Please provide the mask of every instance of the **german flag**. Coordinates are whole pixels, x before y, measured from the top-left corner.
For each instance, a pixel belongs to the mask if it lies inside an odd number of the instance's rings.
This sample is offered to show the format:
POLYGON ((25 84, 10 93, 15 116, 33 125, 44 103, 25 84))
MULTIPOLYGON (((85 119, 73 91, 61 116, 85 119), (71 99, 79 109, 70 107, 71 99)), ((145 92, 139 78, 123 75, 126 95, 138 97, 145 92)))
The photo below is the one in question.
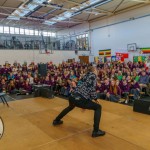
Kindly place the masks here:
POLYGON ((144 54, 149 54, 150 52, 150 48, 141 48, 141 53, 144 54))
POLYGON ((104 50, 99 50, 99 56, 110 57, 111 57, 111 49, 108 49, 104 50))

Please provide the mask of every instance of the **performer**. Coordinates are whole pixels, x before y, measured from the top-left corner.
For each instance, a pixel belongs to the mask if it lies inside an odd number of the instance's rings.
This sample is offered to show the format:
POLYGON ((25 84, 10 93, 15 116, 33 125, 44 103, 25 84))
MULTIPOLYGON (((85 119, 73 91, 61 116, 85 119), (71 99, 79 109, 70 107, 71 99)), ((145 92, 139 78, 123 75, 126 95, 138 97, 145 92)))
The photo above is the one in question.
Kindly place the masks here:
POLYGON ((81 84, 77 85, 76 89, 74 91, 70 96, 69 99, 69 106, 62 111, 55 119, 53 122, 53 125, 59 125, 63 123, 63 122, 61 119, 68 113, 76 107, 82 108, 85 109, 94 110, 94 123, 93 128, 94 128, 92 133, 92 137, 96 137, 105 135, 105 131, 100 130, 99 127, 100 120, 101 116, 101 110, 102 108, 97 99, 96 87, 97 75, 97 71, 96 67, 92 66, 90 66, 87 73, 81 80, 81 84))

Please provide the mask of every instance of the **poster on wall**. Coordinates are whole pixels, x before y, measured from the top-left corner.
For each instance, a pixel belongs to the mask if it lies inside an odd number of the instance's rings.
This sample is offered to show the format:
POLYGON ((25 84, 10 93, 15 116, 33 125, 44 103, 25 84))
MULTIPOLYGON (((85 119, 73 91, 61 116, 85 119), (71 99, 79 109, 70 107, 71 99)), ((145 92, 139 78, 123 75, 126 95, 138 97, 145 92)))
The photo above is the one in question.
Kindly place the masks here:
POLYGON ((111 57, 111 49, 108 49, 104 50, 99 50, 99 56, 107 57, 111 57))
POLYGON ((116 61, 116 56, 111 56, 111 60, 112 62, 116 61))
POLYGON ((120 62, 124 62, 124 57, 116 56, 116 61, 120 62))
POLYGON ((99 57, 97 56, 98 57, 94 57, 94 62, 97 63, 99 62, 99 57))
POLYGON ((99 62, 104 63, 104 57, 99 57, 99 62))

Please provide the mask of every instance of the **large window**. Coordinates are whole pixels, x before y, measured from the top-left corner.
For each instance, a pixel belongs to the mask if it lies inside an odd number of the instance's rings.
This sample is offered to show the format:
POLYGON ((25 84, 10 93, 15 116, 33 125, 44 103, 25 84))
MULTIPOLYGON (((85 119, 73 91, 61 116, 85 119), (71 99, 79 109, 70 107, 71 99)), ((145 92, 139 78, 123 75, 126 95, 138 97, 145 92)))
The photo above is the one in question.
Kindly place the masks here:
POLYGON ((34 34, 37 35, 39 35, 39 31, 37 30, 35 30, 34 34))
POLYGON ((30 31, 27 29, 25 29, 25 35, 30 35, 30 31))
POLYGON ((34 30, 29 30, 30 34, 30 35, 34 35, 34 30))
POLYGON ((24 29, 22 28, 20 28, 20 34, 24 34, 24 29))
POLYGON ((4 33, 9 33, 9 27, 5 26, 4 29, 4 33))
POLYGON ((15 28, 15 34, 20 34, 19 28, 15 28))
POLYGON ((48 32, 43 32, 43 36, 48 36, 48 32))
POLYGON ((88 50, 89 47, 88 34, 84 34, 76 36, 77 45, 77 49, 82 50, 88 50))
POLYGON ((1 33, 5 32, 3 30, 3 26, 0 26, 0 33, 1 33))
POLYGON ((0 26, 0 33, 9 34, 19 34, 23 35, 26 34, 24 35, 38 36, 42 34, 44 35, 42 36, 50 36, 55 37, 56 35, 56 33, 52 32, 45 31, 41 31, 29 29, 25 29, 16 27, 2 26, 0 26))
POLYGON ((10 27, 10 34, 15 34, 15 30, 14 27, 10 27))

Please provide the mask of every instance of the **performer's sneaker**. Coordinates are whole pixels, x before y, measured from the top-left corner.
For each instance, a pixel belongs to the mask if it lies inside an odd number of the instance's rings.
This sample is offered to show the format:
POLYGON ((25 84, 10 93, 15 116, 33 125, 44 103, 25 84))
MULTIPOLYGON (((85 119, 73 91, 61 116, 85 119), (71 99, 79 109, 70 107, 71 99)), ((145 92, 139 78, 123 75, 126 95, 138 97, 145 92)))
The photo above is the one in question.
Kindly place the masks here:
POLYGON ((105 135, 105 131, 99 130, 97 131, 93 131, 92 136, 93 137, 104 136, 105 135))
POLYGON ((53 123, 54 126, 57 125, 63 124, 63 121, 61 120, 54 120, 53 123))

